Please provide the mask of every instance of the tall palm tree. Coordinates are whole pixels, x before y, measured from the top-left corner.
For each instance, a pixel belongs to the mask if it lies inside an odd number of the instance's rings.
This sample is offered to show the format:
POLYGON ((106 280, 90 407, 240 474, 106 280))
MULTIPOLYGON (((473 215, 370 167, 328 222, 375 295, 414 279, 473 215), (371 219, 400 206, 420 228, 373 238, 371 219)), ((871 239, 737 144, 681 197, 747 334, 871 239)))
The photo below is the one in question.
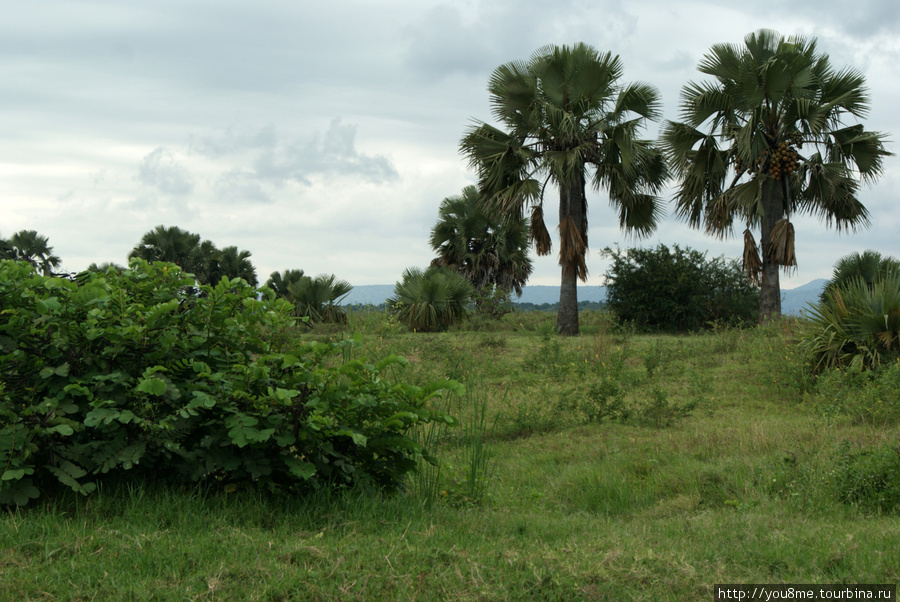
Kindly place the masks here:
POLYGON ((9 241, 1 237, 0 238, 0 260, 6 259, 11 260, 15 260, 15 252, 12 246, 9 241))
POLYGON ((472 126, 461 141, 461 150, 478 174, 480 192, 485 198, 486 211, 496 215, 520 215, 530 206, 530 237, 539 256, 551 252, 551 241, 544 219, 543 203, 545 188, 551 183, 559 189, 559 218, 561 281, 557 330, 563 335, 578 334, 577 279, 587 280, 586 256, 588 231, 586 185, 607 191, 612 205, 618 209, 620 228, 642 236, 653 231, 662 211, 660 199, 656 195, 667 178, 663 156, 651 142, 637 138, 647 121, 658 119, 660 104, 658 90, 646 84, 621 84, 622 64, 619 58, 581 43, 571 46, 548 46, 540 49, 526 62, 518 61, 499 66, 491 75, 488 86, 494 117, 505 129, 482 122, 472 126))
POLYGON ((520 214, 512 214, 493 219, 482 209, 476 186, 466 186, 459 196, 445 198, 440 205, 438 221, 432 229, 430 243, 433 250, 439 254, 432 262, 432 266, 443 266, 457 271, 464 277, 482 294, 490 293, 494 286, 508 293, 514 290, 518 295, 522 295, 522 287, 533 270, 532 262, 527 253, 529 228, 528 221, 520 214))
POLYGON ((171 262, 179 265, 184 271, 193 275, 199 283, 216 285, 224 275, 231 278, 242 278, 254 286, 258 283, 254 266, 249 260, 251 253, 232 246, 221 250, 210 240, 201 240, 200 235, 183 230, 175 226, 169 227, 158 225, 152 230, 144 234, 139 244, 132 249, 128 257, 136 257, 151 261, 171 262))
POLYGON ((198 262, 201 237, 197 234, 186 231, 175 226, 169 227, 159 225, 143 235, 138 245, 134 247, 129 254, 129 258, 136 257, 150 261, 168 262, 177 264, 186 272, 195 273, 198 262))
POLYGON ((21 230, 13 235, 3 246, 3 251, 6 257, 20 261, 24 261, 29 263, 45 275, 53 275, 53 270, 61 266, 61 259, 53 254, 53 249, 49 244, 48 238, 39 234, 34 230, 21 230))
POLYGON ((676 212, 693 226, 723 238, 730 233, 735 220, 744 225, 744 267, 749 277, 760 283, 760 322, 781 314, 779 268, 795 267, 793 215, 804 213, 821 217, 841 231, 866 226, 869 214, 857 196, 861 183, 873 183, 882 172, 882 159, 891 154, 884 149, 884 134, 868 131, 854 121, 868 114, 869 100, 862 75, 853 69, 835 70, 814 41, 798 36, 786 38, 772 31, 762 30, 747 35, 742 46, 723 44, 715 45, 699 64, 698 71, 713 77, 713 81, 689 82, 682 91, 681 122, 664 124, 662 138, 670 163, 681 182, 675 196, 676 212), (761 257, 753 231, 760 229, 761 257))
POLYGON ((226 275, 229 279, 242 278, 252 286, 256 286, 258 282, 255 268, 250 260, 251 251, 240 250, 235 246, 229 246, 218 251, 212 258, 209 277, 209 284, 216 284, 226 275))

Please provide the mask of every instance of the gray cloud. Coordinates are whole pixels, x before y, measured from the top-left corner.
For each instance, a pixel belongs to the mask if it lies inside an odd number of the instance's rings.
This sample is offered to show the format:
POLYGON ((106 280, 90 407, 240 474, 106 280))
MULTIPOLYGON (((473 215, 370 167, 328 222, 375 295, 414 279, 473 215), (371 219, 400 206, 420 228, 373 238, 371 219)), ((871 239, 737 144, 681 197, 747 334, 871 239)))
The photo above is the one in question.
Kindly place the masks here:
MULTIPOLYGON (((8 3, 0 20, 0 110, 7 117, 0 143, 0 163, 4 173, 4 233, 32 227, 48 235, 61 256, 82 262, 121 261, 142 233, 163 222, 203 233, 204 238, 249 249, 261 275, 286 266, 336 274, 355 283, 394 283, 406 266, 430 261, 427 239, 441 199, 457 193, 474 178, 457 152, 459 138, 472 119, 490 119, 487 77, 500 63, 527 59, 539 46, 583 42, 622 55, 625 81, 646 81, 660 88, 669 120, 677 117, 678 93, 687 81, 704 79, 695 66, 714 42, 740 43, 746 33, 762 27, 816 36, 836 67, 853 66, 865 73, 872 93, 872 113, 865 126, 898 138, 898 45, 895 38, 900 12, 890 0, 861 0, 850 8, 833 0, 749 3, 647 0, 563 0, 553 3, 535 0, 334 0, 325 4, 276 0, 263 3, 161 0, 151 3, 42 1, 8 3), (341 262, 331 263, 336 239, 343 247, 341 262), (106 207, 99 221, 83 208, 106 207), (87 246, 82 242, 84 230, 98 233, 87 246), (373 247, 383 254, 370 261, 373 247)), ((837 238, 832 230, 798 228, 801 268, 791 283, 802 284, 830 267, 848 249, 877 243, 889 252, 898 224, 892 213, 900 188, 900 157, 886 161, 886 177, 864 197, 873 214, 872 228, 863 235, 837 238)), ((591 193, 591 284, 598 283, 604 269, 597 250, 607 245, 641 243, 624 238, 604 196, 591 193)), ((668 218, 650 244, 676 242, 733 256, 740 253, 739 240, 720 243, 668 218)), ((559 283, 556 256, 536 259, 535 284, 559 283)))
POLYGON ((399 174, 389 158, 379 154, 372 155, 360 152, 356 147, 357 124, 344 124, 340 118, 334 118, 324 134, 315 133, 309 141, 294 140, 286 144, 278 144, 274 128, 261 130, 255 137, 245 138, 226 136, 223 140, 207 142, 205 148, 221 154, 238 154, 243 151, 250 151, 252 157, 252 172, 259 180, 278 183, 290 180, 309 185, 313 178, 322 176, 358 178, 368 183, 381 184, 393 182, 399 178, 399 174))
POLYGON ((186 195, 191 193, 195 187, 190 173, 182 164, 178 162, 170 151, 163 147, 158 147, 144 158, 139 168, 139 179, 143 184, 154 187, 164 193, 175 195, 186 195))
POLYGON ((241 203, 243 202, 257 204, 271 204, 273 200, 258 180, 257 176, 252 172, 235 168, 220 175, 215 182, 213 186, 216 199, 229 204, 241 203))
POLYGON ((190 149, 210 158, 217 158, 246 150, 271 149, 277 147, 278 141, 275 127, 272 123, 259 129, 241 128, 235 126, 229 127, 221 136, 205 136, 195 137, 190 149))

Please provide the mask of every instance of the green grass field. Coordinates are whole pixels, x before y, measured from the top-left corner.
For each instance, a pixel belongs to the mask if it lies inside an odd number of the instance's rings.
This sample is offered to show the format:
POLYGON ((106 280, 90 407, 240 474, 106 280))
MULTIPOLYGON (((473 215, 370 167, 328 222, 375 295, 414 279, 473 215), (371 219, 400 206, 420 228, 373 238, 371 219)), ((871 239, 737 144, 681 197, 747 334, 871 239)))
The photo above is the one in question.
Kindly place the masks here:
POLYGON ((459 428, 420 434, 435 444, 442 470, 423 470, 403 493, 388 498, 345 492, 289 498, 252 491, 159 490, 146 486, 46 501, 3 515, 0 531, 0 600, 709 600, 714 583, 897 583, 900 579, 900 522, 897 515, 846 494, 853 450, 898 445, 897 421, 878 423, 822 410, 828 405, 804 373, 795 346, 797 323, 786 321, 761 329, 721 330, 699 335, 637 335, 615 326, 601 312, 583 312, 581 337, 561 339, 551 334, 555 316, 534 312, 438 334, 406 333, 382 314, 354 314, 349 327, 316 330, 299 336, 329 339, 360 333, 358 353, 373 358, 395 353, 408 357, 412 365, 392 377, 415 383, 448 376, 467 384, 467 395, 444 402, 462 419, 459 428))

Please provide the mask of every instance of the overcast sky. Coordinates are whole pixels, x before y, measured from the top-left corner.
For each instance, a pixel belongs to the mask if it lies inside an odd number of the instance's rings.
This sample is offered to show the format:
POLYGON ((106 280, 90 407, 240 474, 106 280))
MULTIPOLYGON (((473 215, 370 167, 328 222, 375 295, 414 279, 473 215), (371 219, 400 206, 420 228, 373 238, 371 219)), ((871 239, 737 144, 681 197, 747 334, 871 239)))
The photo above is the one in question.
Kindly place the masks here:
MULTIPOLYGON (((105 261, 123 262, 141 235, 160 223, 193 231, 219 245, 250 250, 261 282, 273 271, 299 267, 309 274, 330 273, 355 285, 395 283, 408 266, 426 267, 433 256, 427 241, 441 200, 475 181, 458 152, 458 141, 473 119, 490 119, 486 84, 491 71, 502 63, 527 58, 542 45, 583 42, 621 56, 626 82, 642 80, 660 88, 667 118, 676 119, 679 93, 686 81, 704 79, 695 67, 713 43, 740 43, 746 34, 760 28, 815 37, 836 67, 852 66, 865 74, 872 102, 866 128, 888 133, 894 153, 900 124, 900 14, 893 0, 766 2, 559 0, 555 2, 514 1, 336 0, 314 3, 303 0, 156 0, 152 2, 5 0, 0 27, 0 236, 31 228, 47 236, 68 271, 105 261)), ((874 218, 868 231, 840 235, 812 218, 795 218, 798 270, 782 280, 785 289, 830 276, 833 263, 848 252, 869 249, 900 256, 900 157, 890 157, 883 178, 860 195, 874 218)), ((637 241, 624 237, 605 196, 592 192, 589 199, 589 284, 602 284, 606 264, 598 252, 605 246, 677 244, 738 258, 742 247, 739 236, 720 243, 668 216, 653 237, 637 241)), ((552 256, 536 258, 531 284, 559 284, 556 245, 552 256)))

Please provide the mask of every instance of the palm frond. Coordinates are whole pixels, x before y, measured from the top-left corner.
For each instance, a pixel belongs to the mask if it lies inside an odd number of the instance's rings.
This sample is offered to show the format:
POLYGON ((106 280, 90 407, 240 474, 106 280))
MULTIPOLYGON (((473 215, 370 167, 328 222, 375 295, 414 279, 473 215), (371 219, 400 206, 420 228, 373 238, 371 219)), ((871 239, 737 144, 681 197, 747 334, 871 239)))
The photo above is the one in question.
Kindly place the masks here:
POLYGON ((560 222, 559 227, 560 243, 559 262, 565 274, 574 273, 581 281, 586 281, 588 273, 585 258, 587 247, 586 241, 581 230, 570 216, 565 216, 560 222))
POLYGON ((759 251, 754 238, 749 228, 744 230, 744 245, 742 259, 742 264, 744 273, 749 280, 758 287, 761 283, 762 269, 762 263, 760 258, 759 251))
POLYGON ((535 247, 536 252, 540 256, 548 255, 552 249, 552 242, 543 215, 542 205, 538 204, 533 206, 531 216, 529 237, 535 247))
POLYGON ((786 269, 797 267, 795 252, 795 236, 793 224, 787 219, 779 219, 773 226, 765 243, 764 249, 767 257, 772 264, 779 265, 786 269))

